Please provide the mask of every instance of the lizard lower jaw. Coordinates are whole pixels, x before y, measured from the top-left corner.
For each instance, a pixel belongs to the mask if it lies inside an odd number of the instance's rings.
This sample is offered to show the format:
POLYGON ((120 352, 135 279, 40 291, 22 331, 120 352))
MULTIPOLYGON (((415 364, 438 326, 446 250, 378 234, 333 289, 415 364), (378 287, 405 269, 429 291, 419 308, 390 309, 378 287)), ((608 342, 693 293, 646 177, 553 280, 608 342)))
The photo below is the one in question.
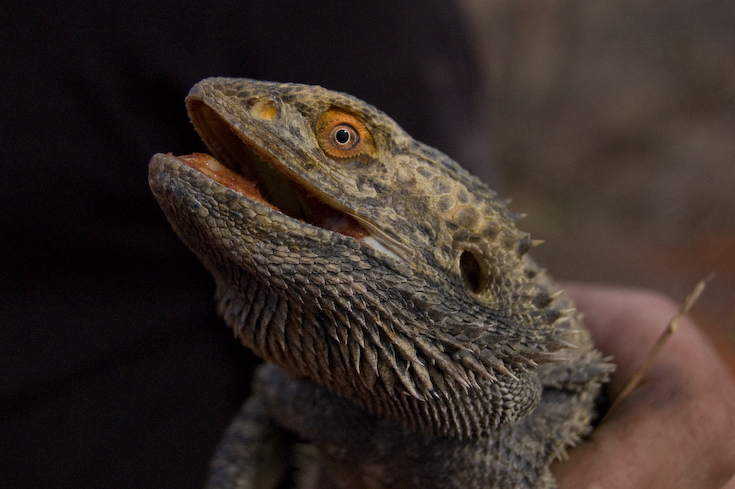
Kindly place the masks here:
POLYGON ((372 239, 369 232, 350 216, 329 206, 293 182, 264 183, 254 179, 249 179, 239 172, 210 155, 202 153, 195 153, 176 157, 177 159, 221 184, 254 201, 269 207, 273 210, 310 224, 335 232, 358 239, 372 239), (277 187, 281 189, 285 186, 290 190, 286 196, 281 192, 268 191, 269 187, 277 187))

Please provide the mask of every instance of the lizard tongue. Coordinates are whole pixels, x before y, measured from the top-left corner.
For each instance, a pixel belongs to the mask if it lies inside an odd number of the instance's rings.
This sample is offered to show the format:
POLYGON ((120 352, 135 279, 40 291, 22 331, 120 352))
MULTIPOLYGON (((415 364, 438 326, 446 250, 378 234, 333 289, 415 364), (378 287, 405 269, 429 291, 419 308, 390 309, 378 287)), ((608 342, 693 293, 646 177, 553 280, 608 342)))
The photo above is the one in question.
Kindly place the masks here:
POLYGON ((276 211, 281 212, 322 228, 359 239, 369 236, 369 232, 350 216, 331 207, 320 200, 301 187, 293 186, 298 194, 300 211, 297 216, 282 210, 264 196, 257 181, 246 178, 244 175, 229 168, 210 155, 203 153, 194 153, 176 157, 181 161, 223 185, 252 200, 265 205, 276 211))
POLYGON ((221 163, 209 154, 195 152, 194 154, 178 156, 176 158, 184 163, 223 185, 253 200, 280 212, 278 208, 266 200, 263 196, 256 182, 247 179, 242 175, 237 173, 221 163))

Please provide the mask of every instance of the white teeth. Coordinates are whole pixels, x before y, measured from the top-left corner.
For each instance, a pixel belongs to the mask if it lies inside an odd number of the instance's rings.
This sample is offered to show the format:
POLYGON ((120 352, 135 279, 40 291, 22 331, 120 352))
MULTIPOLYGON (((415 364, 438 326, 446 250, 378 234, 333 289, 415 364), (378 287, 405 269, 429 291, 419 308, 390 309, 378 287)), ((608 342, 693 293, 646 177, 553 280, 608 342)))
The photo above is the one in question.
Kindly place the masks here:
POLYGON ((368 236, 361 239, 360 241, 364 244, 373 248, 374 249, 390 256, 397 260, 402 259, 398 255, 386 247, 377 240, 371 236, 368 236))
POLYGON ((223 165, 216 159, 215 158, 211 158, 207 160, 206 165, 208 168, 215 172, 222 172, 227 170, 227 168, 223 165))
POLYGON ((356 214, 347 213, 354 219, 364 228, 370 233, 370 237, 374 239, 376 243, 375 249, 385 250, 386 249, 390 251, 390 255, 398 258, 406 262, 411 262, 415 253, 413 249, 403 244, 391 237, 380 228, 372 223, 368 220, 356 214))

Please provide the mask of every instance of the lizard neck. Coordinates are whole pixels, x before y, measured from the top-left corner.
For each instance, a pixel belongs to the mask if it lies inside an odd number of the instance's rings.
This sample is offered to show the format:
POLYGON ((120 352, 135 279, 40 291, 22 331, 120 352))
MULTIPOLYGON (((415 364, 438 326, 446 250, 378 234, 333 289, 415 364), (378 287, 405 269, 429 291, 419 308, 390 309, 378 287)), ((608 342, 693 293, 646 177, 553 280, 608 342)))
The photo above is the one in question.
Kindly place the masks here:
POLYGON ((529 457, 529 447, 514 435, 519 429, 525 433, 529 426, 543 423, 550 407, 543 404, 538 412, 479 437, 461 439, 412 430, 388 419, 375 416, 348 400, 336 395, 309 381, 291 379, 274 365, 265 364, 257 372, 254 384, 254 394, 263 401, 266 409, 278 424, 306 439, 317 449, 301 478, 312 483, 304 488, 384 489, 421 488, 432 489, 457 489, 471 487, 536 487, 537 483, 549 482, 552 477, 546 466, 556 453, 542 444, 532 445, 538 452, 529 457), (483 466, 484 470, 478 470, 478 464, 483 466))

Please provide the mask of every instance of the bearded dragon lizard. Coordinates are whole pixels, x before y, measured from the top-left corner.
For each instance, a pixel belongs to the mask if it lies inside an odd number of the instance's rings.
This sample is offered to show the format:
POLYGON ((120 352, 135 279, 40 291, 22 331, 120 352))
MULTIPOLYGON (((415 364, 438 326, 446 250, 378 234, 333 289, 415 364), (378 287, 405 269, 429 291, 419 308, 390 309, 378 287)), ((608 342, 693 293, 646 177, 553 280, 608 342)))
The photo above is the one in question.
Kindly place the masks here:
POLYGON ((598 390, 613 368, 594 347, 572 303, 526 253, 539 243, 515 227, 520 216, 509 212, 497 195, 447 156, 411 138, 388 116, 354 97, 313 86, 210 77, 194 86, 185 101, 192 123, 214 156, 156 154, 149 165, 149 185, 173 228, 215 278, 218 311, 239 339, 267 362, 257 373, 252 395, 229 428, 212 461, 210 488, 272 488, 291 481, 301 488, 556 488, 549 464, 590 432, 598 390))

